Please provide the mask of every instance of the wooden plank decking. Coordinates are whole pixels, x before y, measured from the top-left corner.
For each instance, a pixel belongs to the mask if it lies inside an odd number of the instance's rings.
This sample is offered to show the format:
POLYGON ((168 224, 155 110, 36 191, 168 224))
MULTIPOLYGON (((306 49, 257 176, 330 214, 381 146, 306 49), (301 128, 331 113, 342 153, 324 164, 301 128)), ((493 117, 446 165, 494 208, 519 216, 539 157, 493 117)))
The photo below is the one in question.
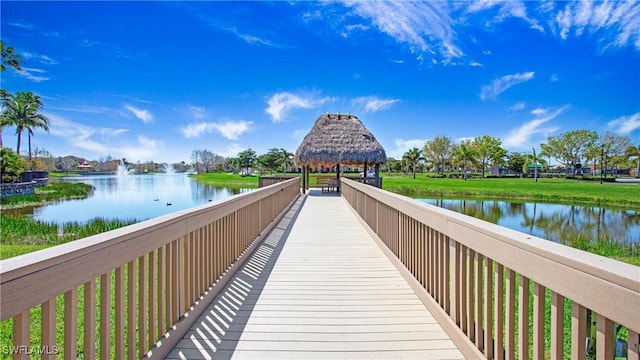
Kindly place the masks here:
POLYGON ((344 199, 335 195, 322 196, 318 189, 303 199, 301 206, 294 207, 236 275, 169 355, 169 359, 436 359, 462 359, 463 356, 360 223, 344 199))

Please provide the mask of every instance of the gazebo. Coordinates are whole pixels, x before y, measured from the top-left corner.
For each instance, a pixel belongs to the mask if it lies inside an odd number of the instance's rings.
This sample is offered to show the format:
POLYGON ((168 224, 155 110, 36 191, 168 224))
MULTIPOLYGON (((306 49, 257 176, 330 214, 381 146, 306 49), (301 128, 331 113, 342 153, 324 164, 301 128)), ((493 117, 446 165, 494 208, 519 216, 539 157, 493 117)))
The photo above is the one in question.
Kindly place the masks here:
POLYGON ((339 182, 341 165, 364 166, 364 176, 366 177, 368 165, 375 168, 375 178, 379 180, 379 172, 380 164, 386 162, 387 157, 384 149, 370 131, 366 129, 358 117, 350 114, 324 114, 319 117, 310 131, 299 146, 294 156, 295 165, 303 168, 303 192, 308 188, 309 166, 335 165, 337 170, 336 176, 339 182))

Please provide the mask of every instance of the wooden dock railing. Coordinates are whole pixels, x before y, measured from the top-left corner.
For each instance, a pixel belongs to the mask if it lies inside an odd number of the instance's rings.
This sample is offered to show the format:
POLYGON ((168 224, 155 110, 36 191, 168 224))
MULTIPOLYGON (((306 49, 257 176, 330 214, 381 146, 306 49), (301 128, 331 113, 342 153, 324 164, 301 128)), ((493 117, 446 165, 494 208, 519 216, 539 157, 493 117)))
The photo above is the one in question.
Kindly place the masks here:
POLYGON ((159 217, 112 231, 0 262, 0 320, 12 321, 12 344, 4 344, 3 352, 19 359, 27 359, 35 355, 50 358, 74 359, 81 355, 86 359, 161 357, 182 335, 171 336, 172 332, 188 329, 186 315, 212 292, 213 284, 223 278, 235 261, 246 254, 260 236, 266 233, 299 195, 299 179, 296 178, 254 191, 241 194, 228 199, 159 217))
POLYGON ((344 179, 341 193, 390 251, 405 266, 436 306, 452 322, 454 329, 488 359, 561 359, 565 358, 582 359, 593 356, 598 359, 613 359, 618 345, 618 355, 624 355, 616 334, 626 334, 627 359, 639 359, 640 307, 640 268, 498 226, 461 214, 421 203, 405 197, 344 179))

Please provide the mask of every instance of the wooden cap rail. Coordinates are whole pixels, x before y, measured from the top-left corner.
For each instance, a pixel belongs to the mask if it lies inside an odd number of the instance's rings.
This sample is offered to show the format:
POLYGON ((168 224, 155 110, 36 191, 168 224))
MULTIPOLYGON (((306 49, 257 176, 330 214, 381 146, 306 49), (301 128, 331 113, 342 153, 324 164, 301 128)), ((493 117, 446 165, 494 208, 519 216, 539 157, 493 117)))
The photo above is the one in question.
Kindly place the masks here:
POLYGON ((616 349, 614 325, 619 324, 628 330, 627 350, 629 359, 639 359, 640 307, 640 267, 635 266, 575 249, 408 198, 349 180, 343 180, 342 194, 355 210, 439 305, 442 311, 456 323, 459 329, 488 358, 513 359, 517 353, 519 358, 585 358, 588 352, 600 359, 612 359, 616 349), (545 311, 550 309, 551 317, 546 336, 550 341, 545 345, 545 311), (564 323, 564 306, 570 307, 571 322, 564 323), (571 334, 570 342, 564 339, 564 328, 570 328, 571 334), (591 338, 591 323, 595 323, 596 336, 591 338))
POLYGON ((64 358, 76 358, 80 347, 85 358, 97 358, 96 347, 101 358, 138 358, 146 354, 199 298, 282 212, 299 196, 299 179, 296 178, 222 200, 155 218, 115 230, 6 260, 0 261, 0 320, 13 319, 13 347, 9 348, 16 358, 27 358, 36 351, 43 352, 43 358, 55 357, 58 351, 64 351, 64 358), (84 326, 83 345, 77 346, 77 313, 79 309, 78 294, 82 297, 84 326), (64 345, 56 342, 56 313, 64 313, 64 345), (40 322, 40 340, 32 339, 31 326, 32 321, 40 322), (56 306, 56 297, 64 295, 64 310, 56 306), (41 319, 34 317, 34 311, 39 308, 41 319), (112 311, 116 315, 113 324, 110 319, 112 311))

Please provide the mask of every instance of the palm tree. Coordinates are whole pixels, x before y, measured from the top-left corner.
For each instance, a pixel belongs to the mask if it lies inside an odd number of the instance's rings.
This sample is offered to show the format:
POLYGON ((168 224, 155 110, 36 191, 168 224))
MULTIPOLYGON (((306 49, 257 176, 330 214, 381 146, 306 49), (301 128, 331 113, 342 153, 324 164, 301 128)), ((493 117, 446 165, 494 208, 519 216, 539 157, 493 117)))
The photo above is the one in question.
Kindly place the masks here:
POLYGON ((1 114, 1 122, 2 126, 11 125, 16 126, 17 142, 17 148, 16 152, 20 155, 21 139, 22 131, 27 130, 29 135, 29 156, 31 159, 31 137, 35 128, 41 128, 47 131, 49 130, 49 122, 48 118, 41 114, 39 112, 43 106, 39 96, 29 92, 19 92, 14 96, 10 95, 1 114))
POLYGON ((542 166, 545 164, 545 160, 540 156, 543 154, 537 155, 536 152, 535 148, 532 148, 533 152, 531 154, 527 154, 526 157, 526 161, 524 167, 526 170, 530 164, 534 166, 534 177, 536 183, 538 180, 538 165, 542 166))
POLYGON ((625 150, 625 155, 628 159, 632 157, 636 157, 637 163, 636 174, 635 178, 640 178, 640 145, 636 146, 631 145, 625 150))
POLYGON ((422 150, 421 150, 416 147, 415 147, 407 151, 403 156, 403 158, 411 165, 413 172, 413 177, 415 180, 416 176, 416 166, 420 159, 422 159, 422 150))
POLYGON ((283 168, 283 174, 287 175, 286 174, 288 166, 293 164, 292 159, 293 154, 289 152, 286 149, 282 148, 280 150, 282 156, 283 168))
MULTIPOLYGON (((0 89, 0 114, 2 114, 7 106, 7 104, 10 100, 10 93, 3 89, 0 89)), ((4 147, 3 146, 2 139, 2 129, 6 126, 12 125, 10 123, 6 123, 3 115, 0 118, 0 148, 4 147)))
POLYGON ((0 40, 0 51, 1 59, 0 70, 3 72, 7 70, 7 66, 11 67, 20 72, 22 69, 20 65, 21 61, 19 55, 14 52, 14 47, 10 46, 5 47, 4 41, 0 40))
POLYGON ((552 157, 551 150, 545 145, 547 144, 541 144, 541 151, 539 155, 541 157, 546 157, 548 158, 547 167, 547 172, 549 172, 549 168, 551 164, 551 155, 552 157))
POLYGON ((468 163, 477 164, 476 154, 475 152, 468 143, 463 142, 455 148, 453 153, 455 160, 463 165, 463 180, 467 180, 467 167, 468 163))

